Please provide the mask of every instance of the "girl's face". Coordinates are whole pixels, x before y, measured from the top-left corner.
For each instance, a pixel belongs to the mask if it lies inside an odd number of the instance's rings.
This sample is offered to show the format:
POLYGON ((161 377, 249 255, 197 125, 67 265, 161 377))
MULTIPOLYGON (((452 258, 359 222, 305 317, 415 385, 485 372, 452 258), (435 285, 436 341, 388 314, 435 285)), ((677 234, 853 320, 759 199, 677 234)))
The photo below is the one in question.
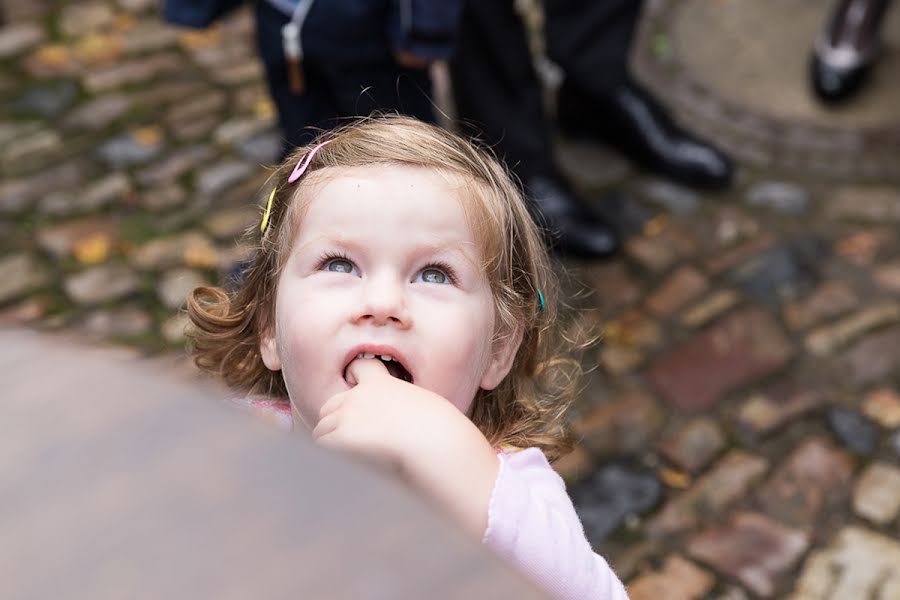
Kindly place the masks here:
POLYGON ((278 284, 274 328, 261 341, 261 354, 268 369, 282 370, 295 415, 310 429, 316 425, 320 408, 331 396, 350 388, 343 376, 347 365, 362 352, 391 357, 387 369, 394 375, 441 395, 466 414, 479 388, 492 389, 507 375, 518 344, 511 338, 494 344, 495 320, 490 284, 481 269, 482 257, 462 205, 463 184, 451 176, 422 168, 399 166, 374 166, 332 170, 316 189, 300 225, 278 284))

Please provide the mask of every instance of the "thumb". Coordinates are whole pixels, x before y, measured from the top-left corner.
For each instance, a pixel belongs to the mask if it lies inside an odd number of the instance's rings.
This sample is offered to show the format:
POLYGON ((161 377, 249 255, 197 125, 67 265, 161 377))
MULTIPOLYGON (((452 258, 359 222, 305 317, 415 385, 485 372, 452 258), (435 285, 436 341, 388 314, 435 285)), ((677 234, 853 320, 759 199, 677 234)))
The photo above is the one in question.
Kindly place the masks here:
POLYGON ((372 379, 376 377, 383 376, 390 377, 390 374, 381 360, 374 358, 370 359, 360 358, 356 358, 347 367, 345 379, 349 385, 354 386, 366 379, 372 379))

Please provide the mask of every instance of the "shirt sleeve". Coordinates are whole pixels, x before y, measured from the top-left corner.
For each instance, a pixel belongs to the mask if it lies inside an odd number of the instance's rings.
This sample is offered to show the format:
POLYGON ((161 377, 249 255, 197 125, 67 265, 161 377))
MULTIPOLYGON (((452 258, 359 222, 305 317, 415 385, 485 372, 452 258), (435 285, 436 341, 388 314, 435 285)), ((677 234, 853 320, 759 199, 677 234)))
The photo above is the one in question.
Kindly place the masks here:
POLYGON ((530 448, 510 454, 500 453, 500 468, 489 506, 488 523, 483 542, 501 556, 511 562, 554 598, 560 600, 628 600, 623 585, 604 559, 593 552, 561 478, 551 467, 539 448, 530 448))

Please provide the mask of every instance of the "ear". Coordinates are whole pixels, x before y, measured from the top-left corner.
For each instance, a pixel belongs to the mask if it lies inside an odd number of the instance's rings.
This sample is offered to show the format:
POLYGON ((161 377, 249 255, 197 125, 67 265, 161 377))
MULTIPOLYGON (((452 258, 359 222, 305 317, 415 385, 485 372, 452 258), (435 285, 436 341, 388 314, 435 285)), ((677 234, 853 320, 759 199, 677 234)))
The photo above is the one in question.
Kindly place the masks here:
POLYGON ((491 390, 497 387, 508 374, 511 369, 523 337, 523 331, 521 325, 512 331, 501 332, 493 344, 492 356, 480 384, 480 389, 491 390))
POLYGON ((282 366, 280 355, 278 351, 276 337, 274 331, 274 327, 271 327, 261 336, 259 349, 262 359, 265 365, 269 370, 274 371, 281 370, 282 366))

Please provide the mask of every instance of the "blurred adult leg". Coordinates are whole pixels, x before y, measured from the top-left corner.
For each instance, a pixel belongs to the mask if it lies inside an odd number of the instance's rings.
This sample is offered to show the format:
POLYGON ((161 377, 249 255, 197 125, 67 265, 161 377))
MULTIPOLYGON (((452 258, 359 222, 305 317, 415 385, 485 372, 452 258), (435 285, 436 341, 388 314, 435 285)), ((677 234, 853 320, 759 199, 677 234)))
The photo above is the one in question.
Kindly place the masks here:
POLYGON ((558 121, 563 130, 574 135, 586 135, 612 146, 646 169, 682 183, 701 188, 721 188, 730 184, 733 169, 730 159, 709 144, 679 127, 660 102, 629 76, 628 62, 630 49, 640 14, 641 2, 634 0, 546 0, 546 38, 548 56, 562 67, 566 77, 558 96, 558 121))
POLYGON ((619 249, 617 233, 597 215, 589 211, 558 171, 554 158, 548 122, 545 117, 540 85, 532 63, 525 30, 511 0, 474 0, 466 2, 456 52, 451 64, 455 104, 463 129, 480 137, 494 148, 521 180, 534 216, 548 231, 550 243, 561 252, 572 255, 595 258, 608 256, 619 249))

